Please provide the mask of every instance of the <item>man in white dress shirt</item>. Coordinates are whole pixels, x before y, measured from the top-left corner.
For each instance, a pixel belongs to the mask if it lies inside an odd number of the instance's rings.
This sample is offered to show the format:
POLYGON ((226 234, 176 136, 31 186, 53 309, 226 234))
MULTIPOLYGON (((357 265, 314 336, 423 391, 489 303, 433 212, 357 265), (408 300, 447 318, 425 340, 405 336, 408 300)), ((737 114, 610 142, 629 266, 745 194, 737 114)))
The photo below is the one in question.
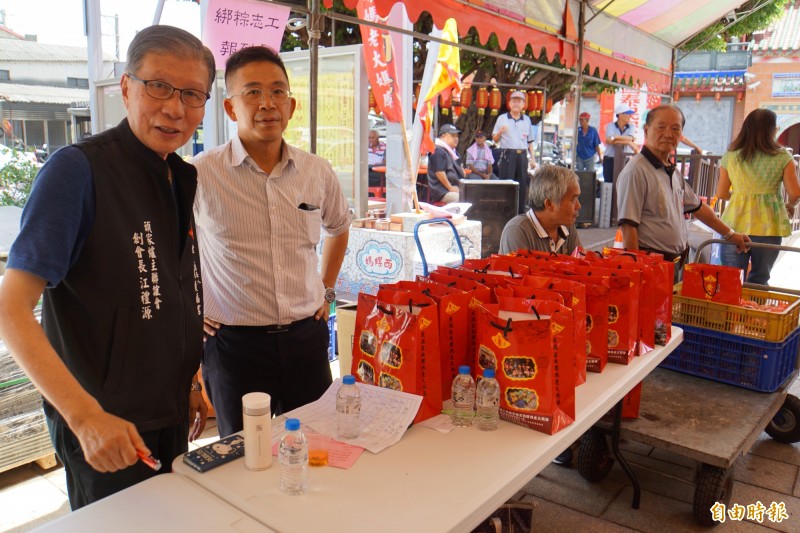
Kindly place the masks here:
POLYGON ((334 286, 346 251, 351 216, 335 172, 327 161, 286 144, 282 136, 296 107, 282 60, 273 50, 263 47, 246 47, 227 60, 225 112, 237 125, 237 136, 225 144, 202 153, 192 161, 198 169, 198 188, 195 210, 201 253, 207 339, 203 359, 204 380, 216 414, 220 437, 242 430, 241 396, 256 391, 270 393, 272 412, 279 414, 318 399, 332 382, 327 355, 329 336, 327 326, 329 304, 335 300, 334 286), (322 228, 325 234, 320 272, 317 253, 322 228))

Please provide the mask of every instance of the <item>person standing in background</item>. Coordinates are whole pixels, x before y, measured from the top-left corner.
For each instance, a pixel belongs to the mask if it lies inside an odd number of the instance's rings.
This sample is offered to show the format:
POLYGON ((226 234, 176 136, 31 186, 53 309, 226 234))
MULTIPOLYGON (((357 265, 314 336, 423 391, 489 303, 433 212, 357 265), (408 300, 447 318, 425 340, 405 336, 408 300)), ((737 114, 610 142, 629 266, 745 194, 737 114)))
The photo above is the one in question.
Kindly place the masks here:
POLYGON ((590 113, 584 112, 579 115, 579 126, 577 147, 576 154, 576 163, 575 170, 579 172, 584 171, 594 172, 597 160, 602 161, 603 157, 599 134, 595 128, 589 125, 589 121, 591 117, 590 113))
POLYGON ((174 152, 189 141, 201 122, 216 72, 213 55, 198 39, 180 28, 158 25, 142 29, 132 41, 120 86, 127 117, 117 126, 53 153, 39 172, 22 215, 20 232, 11 249, 0 293, 0 334, 17 362, 44 397, 44 410, 53 445, 65 468, 67 491, 73 511, 154 476, 155 472, 137 459, 139 454, 156 456, 170 471, 169 465, 203 430, 207 408, 195 378, 202 353, 202 291, 192 206, 197 185, 195 169, 174 152), (32 313, 44 291, 41 327, 32 313))
POLYGON ((519 184, 518 193, 518 213, 522 214, 527 210, 525 205, 528 194, 529 179, 529 170, 533 171, 537 167, 534 150, 535 134, 530 118, 522 112, 525 105, 526 98, 524 93, 520 91, 513 91, 509 100, 509 111, 499 116, 494 126, 492 137, 493 141, 499 148, 499 156, 497 160, 497 175, 502 179, 510 179, 515 181, 519 184))
POLYGON ((498 178, 493 173, 494 158, 488 145, 486 145, 486 134, 482 131, 475 132, 475 141, 466 151, 467 168, 471 170, 473 174, 485 180, 498 178))
POLYGON ((198 170, 198 190, 195 209, 203 272, 206 344, 203 359, 203 376, 216 414, 220 437, 242 430, 242 395, 252 392, 270 393, 272 414, 281 414, 318 399, 332 382, 328 356, 329 334, 327 324, 330 305, 336 297, 334 288, 347 247, 351 215, 335 172, 328 161, 288 145, 282 137, 296 106, 282 59, 275 51, 258 45, 241 49, 229 57, 226 64, 224 109, 228 117, 237 123, 237 134, 227 143, 199 154, 193 161, 198 170), (326 233, 320 259, 317 252, 322 228, 326 233))
POLYGON ((370 130, 368 134, 368 160, 369 182, 369 187, 379 187, 383 185, 383 177, 386 173, 379 173, 372 168, 378 166, 385 166, 386 161, 385 156, 386 146, 384 142, 380 141, 378 131, 374 130, 370 130))
POLYGON ((617 120, 606 125, 605 136, 605 152, 603 158, 603 174, 604 182, 609 183, 613 183, 613 177, 615 162, 615 157, 618 155, 622 157, 624 153, 629 153, 638 154, 639 150, 635 143, 635 127, 630 121, 634 112, 627 104, 621 104, 616 106, 614 112, 617 120))
MULTIPOLYGON (((716 196, 722 200, 728 200, 721 218, 730 227, 747 234, 752 242, 780 245, 783 237, 791 235, 790 220, 800 199, 800 190, 795 165, 789 152, 776 141, 777 117, 773 111, 766 109, 756 109, 746 117, 739 133, 721 159, 716 196), (781 183, 787 193, 788 202, 784 203, 781 193, 781 183)), ((751 248, 741 254, 731 246, 721 246, 721 264, 746 270, 749 262, 751 266, 746 282, 765 285, 769 282, 771 270, 779 254, 779 250, 751 248)))

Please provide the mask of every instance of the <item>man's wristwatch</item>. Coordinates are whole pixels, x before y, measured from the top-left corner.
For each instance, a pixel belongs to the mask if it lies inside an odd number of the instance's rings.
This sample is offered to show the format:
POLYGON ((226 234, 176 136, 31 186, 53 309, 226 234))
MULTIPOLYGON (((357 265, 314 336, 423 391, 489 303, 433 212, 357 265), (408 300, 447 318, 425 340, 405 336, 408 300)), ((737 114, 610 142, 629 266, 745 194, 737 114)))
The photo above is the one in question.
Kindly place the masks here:
POLYGON ((203 390, 203 388, 200 382, 199 381, 191 382, 191 386, 190 390, 194 392, 199 392, 203 390))
POLYGON ((325 293, 324 298, 327 303, 332 303, 335 301, 336 297, 336 293, 335 289, 329 287, 325 289, 325 293))

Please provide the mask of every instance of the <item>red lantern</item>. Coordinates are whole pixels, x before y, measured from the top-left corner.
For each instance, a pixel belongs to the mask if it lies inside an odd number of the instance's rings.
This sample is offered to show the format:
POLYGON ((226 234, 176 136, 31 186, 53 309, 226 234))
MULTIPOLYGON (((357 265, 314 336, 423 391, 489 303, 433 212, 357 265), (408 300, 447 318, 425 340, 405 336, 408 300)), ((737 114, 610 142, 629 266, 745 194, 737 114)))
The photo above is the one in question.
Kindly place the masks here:
POLYGON ((673 94, 673 102, 679 102, 680 92, 676 90, 673 94))
POLYGON ((446 91, 440 94, 440 110, 443 115, 449 115, 452 104, 452 91, 446 91))
POLYGON ((542 92, 541 91, 537 91, 535 97, 536 95, 536 105, 535 103, 536 115, 537 117, 541 117, 542 112, 542 108, 544 104, 544 96, 542 92))
POLYGON ((744 94, 743 92, 739 92, 737 95, 737 99, 736 97, 737 102, 742 102, 743 100, 744 94))
POLYGON ((527 105, 526 110, 528 115, 532 118, 536 116, 537 106, 537 100, 535 91, 531 90, 527 92, 527 105))
POLYGON ((483 116, 485 114, 485 110, 488 104, 489 99, 488 94, 488 90, 484 87, 480 87, 476 94, 476 101, 475 101, 479 116, 483 116))
POLYGON ((377 103, 376 98, 372 89, 373 88, 369 88, 368 92, 369 104, 369 108, 370 112, 378 114, 377 113, 377 103))
POLYGON ((700 92, 697 92, 695 97, 697 102, 700 102, 702 97, 700 92))
POLYGON ((417 103, 419 99, 419 95, 421 87, 419 86, 422 84, 416 84, 415 87, 413 97, 413 101, 412 103, 414 108, 416 108, 417 103))
POLYGON ((472 101, 473 92, 471 86, 467 86, 462 89, 460 97, 460 108, 461 112, 465 113, 470 106, 472 101))
POLYGON ((489 96, 489 106, 491 110, 491 115, 496 117, 502 104, 502 94, 498 88, 494 87, 491 92, 489 96))
POLYGON ((716 92, 714 98, 716 102, 719 102, 721 99, 721 94, 720 92, 716 92))
POLYGON ((546 113, 550 113, 552 109, 553 105, 553 102, 551 98, 548 98, 546 102, 546 107, 545 111, 546 113))

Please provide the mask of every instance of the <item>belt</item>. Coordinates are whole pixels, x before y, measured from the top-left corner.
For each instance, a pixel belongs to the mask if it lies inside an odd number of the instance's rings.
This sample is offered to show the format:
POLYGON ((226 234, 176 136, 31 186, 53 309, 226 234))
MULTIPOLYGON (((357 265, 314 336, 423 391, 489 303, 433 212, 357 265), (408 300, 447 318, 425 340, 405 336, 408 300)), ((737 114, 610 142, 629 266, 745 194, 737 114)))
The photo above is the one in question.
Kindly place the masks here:
POLYGON ((675 253, 665 252, 658 250, 653 249, 640 246, 640 250, 657 253, 663 255, 665 260, 670 261, 675 263, 678 268, 682 267, 685 263, 688 257, 689 251, 688 247, 679 253, 675 253))
POLYGON ((522 154, 526 152, 526 150, 522 149, 501 149, 502 152, 510 152, 518 154, 522 154))
POLYGON ((224 327, 236 330, 251 330, 269 334, 289 332, 297 328, 314 319, 313 315, 309 317, 292 322, 288 324, 258 326, 237 326, 227 325, 224 327))

